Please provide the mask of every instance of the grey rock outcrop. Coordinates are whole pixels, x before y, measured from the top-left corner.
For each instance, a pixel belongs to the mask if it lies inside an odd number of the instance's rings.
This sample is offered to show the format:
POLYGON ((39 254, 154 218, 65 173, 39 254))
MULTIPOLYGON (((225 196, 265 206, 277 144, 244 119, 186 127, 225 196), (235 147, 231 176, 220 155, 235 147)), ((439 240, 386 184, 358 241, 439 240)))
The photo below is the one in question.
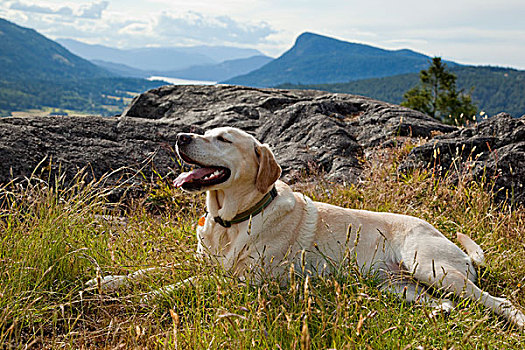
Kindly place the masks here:
POLYGON ((329 178, 337 180, 355 181, 360 172, 360 159, 365 148, 377 146, 397 135, 404 136, 430 137, 433 132, 452 132, 456 127, 445 125, 421 113, 402 107, 359 96, 329 93, 320 91, 261 89, 233 86, 165 86, 145 93, 137 97, 121 115, 126 118, 143 118, 159 120, 172 120, 185 125, 197 125, 205 129, 221 126, 235 126, 253 133, 255 137, 271 146, 283 168, 285 174, 296 172, 319 170, 326 172, 329 178))
POLYGON ((417 168, 430 168, 441 174, 448 172, 451 176, 468 175, 478 180, 493 181, 496 192, 496 199, 511 204, 525 204, 525 115, 517 120, 504 112, 498 115, 466 128, 461 129, 451 133, 438 136, 431 141, 413 149, 400 167, 401 171, 417 168))
POLYGON ((42 117, 0 118, 0 182, 5 183, 14 177, 29 176, 37 165, 46 157, 70 177, 80 169, 89 165, 89 172, 97 178, 108 172, 121 169, 113 178, 124 179, 142 172, 133 179, 150 178, 155 171, 163 176, 178 167, 173 150, 176 134, 192 130, 199 131, 220 126, 234 126, 244 129, 272 147, 286 175, 322 170, 333 180, 356 181, 360 173, 364 151, 368 148, 387 144, 395 135, 429 137, 435 132, 444 133, 457 130, 416 111, 364 97, 315 91, 292 91, 272 89, 257 89, 234 86, 165 86, 137 96, 121 116, 111 118, 91 117, 42 117))
POLYGON ((43 170, 43 175, 56 174, 64 175, 69 180, 73 178, 79 170, 87 167, 86 172, 88 179, 99 179, 106 173, 115 171, 114 175, 107 178, 110 185, 116 183, 118 179, 125 179, 137 183, 151 177, 157 166, 160 173, 166 174, 174 164, 172 151, 177 132, 183 130, 190 131, 191 127, 175 124, 170 121, 156 121, 136 119, 106 118, 97 116, 63 117, 42 116, 40 117, 0 118, 0 179, 0 183, 5 183, 13 179, 30 176, 40 162, 41 166, 37 173, 43 170))

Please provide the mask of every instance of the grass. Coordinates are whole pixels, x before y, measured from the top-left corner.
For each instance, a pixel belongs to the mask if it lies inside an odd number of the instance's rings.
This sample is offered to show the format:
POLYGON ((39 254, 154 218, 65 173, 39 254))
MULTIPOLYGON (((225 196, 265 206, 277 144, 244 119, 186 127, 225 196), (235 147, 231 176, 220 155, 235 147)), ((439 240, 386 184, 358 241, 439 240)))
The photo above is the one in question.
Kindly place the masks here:
MULTIPOLYGON (((32 178, 23 183, 13 183, 0 188, 0 343, 2 348, 91 349, 147 348, 156 349, 485 349, 522 349, 525 345, 525 333, 507 325, 505 321, 475 303, 461 301, 449 317, 432 318, 427 307, 403 302, 387 294, 380 293, 373 278, 361 276, 352 265, 346 273, 320 278, 296 278, 285 288, 272 281, 256 286, 231 278, 228 272, 192 257, 196 242, 194 231, 197 219, 204 213, 203 195, 185 195, 162 180, 150 186, 147 197, 118 205, 107 204, 106 192, 94 183, 88 183, 80 172, 74 185, 66 188, 61 180, 45 181, 32 178), (83 292, 84 283, 98 274, 127 274, 143 267, 166 267, 148 279, 116 293, 83 292), (191 276, 198 276, 191 284, 183 284, 172 293, 147 303, 141 302, 141 295, 157 288, 182 281, 191 276)), ((511 208, 493 202, 490 186, 470 181, 466 175, 457 181, 435 178, 430 172, 416 171, 409 175, 397 173, 396 168, 412 146, 408 143, 395 149, 379 152, 367 163, 362 183, 355 185, 331 184, 319 176, 298 182, 293 186, 314 199, 346 207, 410 214, 426 219, 453 241, 457 231, 468 234, 484 248, 488 265, 480 273, 479 285, 492 294, 509 297, 515 304, 525 306, 524 208, 511 208)))

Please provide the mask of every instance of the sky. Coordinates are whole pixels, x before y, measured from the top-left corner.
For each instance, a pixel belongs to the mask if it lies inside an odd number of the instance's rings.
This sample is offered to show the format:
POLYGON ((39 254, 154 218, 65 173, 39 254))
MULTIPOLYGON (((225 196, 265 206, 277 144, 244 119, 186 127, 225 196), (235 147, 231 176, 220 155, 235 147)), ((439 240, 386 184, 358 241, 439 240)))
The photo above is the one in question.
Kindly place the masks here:
POLYGON ((367 44, 387 49, 407 48, 432 56, 438 56, 464 64, 492 65, 525 69, 525 0, 519 0, 398 0, 394 1, 362 0, 321 0, 317 1, 299 0, 193 0, 189 1, 167 0, 88 0, 65 1, 44 0, 0 0, 0 17, 25 27, 33 28, 52 39, 70 38, 89 43, 121 48, 161 46, 221 45, 254 48, 272 57, 278 57, 293 45, 298 35, 307 31, 347 41, 367 44))

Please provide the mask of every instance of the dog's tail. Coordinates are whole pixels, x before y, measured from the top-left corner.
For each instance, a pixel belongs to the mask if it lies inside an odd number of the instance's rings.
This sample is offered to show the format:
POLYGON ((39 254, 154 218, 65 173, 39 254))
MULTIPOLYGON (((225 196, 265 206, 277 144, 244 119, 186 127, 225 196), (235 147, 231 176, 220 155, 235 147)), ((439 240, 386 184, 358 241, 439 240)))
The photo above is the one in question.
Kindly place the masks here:
POLYGON ((485 266, 485 260, 484 253, 481 247, 476 243, 472 239, 466 235, 458 232, 457 235, 457 239, 461 244, 467 252, 473 263, 479 266, 485 266))

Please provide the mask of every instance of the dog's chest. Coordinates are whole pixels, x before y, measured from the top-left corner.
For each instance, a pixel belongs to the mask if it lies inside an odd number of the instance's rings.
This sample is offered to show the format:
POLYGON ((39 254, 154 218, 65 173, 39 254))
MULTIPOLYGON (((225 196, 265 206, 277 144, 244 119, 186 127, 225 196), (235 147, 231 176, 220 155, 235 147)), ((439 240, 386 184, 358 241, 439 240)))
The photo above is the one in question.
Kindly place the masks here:
POLYGON ((251 241, 249 223, 245 222, 225 228, 214 222, 214 220, 208 215, 205 220, 204 225, 197 228, 198 247, 197 251, 201 254, 218 260, 224 264, 226 268, 231 267, 232 263, 231 260, 238 260, 240 255, 251 247, 251 241))

